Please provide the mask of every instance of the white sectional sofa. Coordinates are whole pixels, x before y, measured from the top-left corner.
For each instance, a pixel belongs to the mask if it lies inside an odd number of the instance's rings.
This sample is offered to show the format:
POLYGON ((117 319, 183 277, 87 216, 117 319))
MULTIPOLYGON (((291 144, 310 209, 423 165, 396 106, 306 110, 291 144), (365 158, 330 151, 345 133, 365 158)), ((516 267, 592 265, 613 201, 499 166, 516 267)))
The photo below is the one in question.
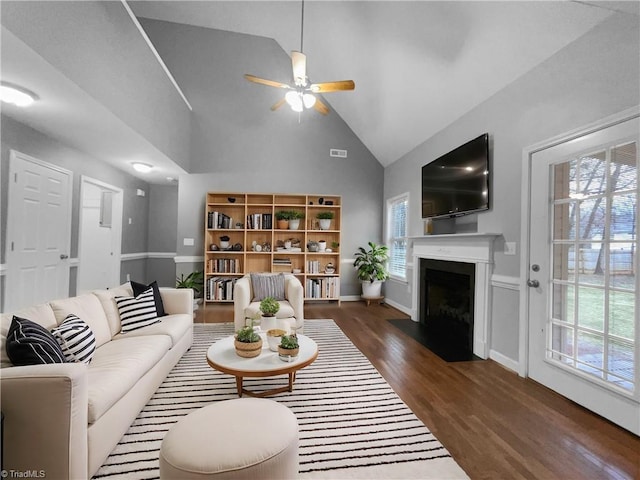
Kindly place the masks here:
POLYGON ((66 479, 90 478, 99 468, 172 368, 191 346, 193 339, 193 290, 187 289, 159 288, 167 315, 160 318, 161 322, 121 334, 120 316, 114 296, 133 296, 128 284, 116 288, 92 292, 35 306, 16 312, 2 314, 0 334, 1 360, 0 378, 2 412, 4 416, 3 469, 8 470, 45 472, 47 478, 66 479), (56 363, 40 365, 13 366, 6 352, 7 333, 14 315, 31 320, 50 330, 60 324, 70 312, 86 321, 94 333, 97 347, 90 363, 56 363))

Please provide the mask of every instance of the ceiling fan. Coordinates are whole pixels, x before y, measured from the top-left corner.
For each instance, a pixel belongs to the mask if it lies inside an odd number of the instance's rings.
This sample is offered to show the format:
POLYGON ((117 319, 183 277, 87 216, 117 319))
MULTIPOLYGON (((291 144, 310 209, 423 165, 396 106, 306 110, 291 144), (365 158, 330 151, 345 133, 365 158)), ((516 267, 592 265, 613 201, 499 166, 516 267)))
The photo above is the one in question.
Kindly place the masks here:
POLYGON ((351 80, 346 80, 318 83, 310 83, 306 73, 306 55, 302 53, 303 49, 304 11, 304 0, 302 4, 301 43, 300 51, 291 51, 293 79, 292 85, 272 80, 262 78, 249 74, 243 75, 247 80, 255 83, 288 90, 284 97, 272 106, 270 110, 274 111, 281 107, 285 102, 290 105, 293 111, 301 113, 304 109, 313 108, 325 116, 329 113, 329 109, 325 103, 314 94, 341 91, 355 90, 355 83, 351 80))

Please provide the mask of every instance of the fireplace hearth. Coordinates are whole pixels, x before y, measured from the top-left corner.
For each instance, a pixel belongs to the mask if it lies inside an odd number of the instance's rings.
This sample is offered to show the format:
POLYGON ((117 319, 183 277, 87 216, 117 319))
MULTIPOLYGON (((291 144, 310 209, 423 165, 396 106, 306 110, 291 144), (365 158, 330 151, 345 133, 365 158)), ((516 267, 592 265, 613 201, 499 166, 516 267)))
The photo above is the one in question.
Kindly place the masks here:
POLYGON ((425 346, 447 361, 473 360, 475 268, 474 264, 459 262, 428 259, 420 259, 420 291, 419 322, 425 346))

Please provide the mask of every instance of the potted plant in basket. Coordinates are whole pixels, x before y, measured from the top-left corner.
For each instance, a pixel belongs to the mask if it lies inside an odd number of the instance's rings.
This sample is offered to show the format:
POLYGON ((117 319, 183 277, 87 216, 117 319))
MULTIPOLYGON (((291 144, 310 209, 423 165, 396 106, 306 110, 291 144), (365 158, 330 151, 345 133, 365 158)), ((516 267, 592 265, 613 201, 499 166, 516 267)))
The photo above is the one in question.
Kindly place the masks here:
POLYGON ((279 358, 284 361, 289 362, 293 361, 298 355, 299 351, 299 345, 297 337, 294 333, 290 335, 282 335, 280 345, 278 346, 278 350, 279 358))
POLYGON ((253 322, 251 324, 242 328, 237 331, 234 341, 235 350, 237 355, 244 358, 250 358, 258 356, 261 352, 262 348, 262 338, 258 333, 254 331, 253 322))
POLYGON ((353 257, 355 257, 354 266, 357 270, 357 278, 362 281, 363 295, 364 298, 379 298, 381 295, 381 290, 382 282, 389 278, 389 273, 387 267, 387 262, 389 258, 388 246, 382 245, 378 245, 372 242, 368 242, 369 249, 365 251, 365 248, 360 247, 353 257))
POLYGON ((277 221, 277 225, 278 229, 288 229, 289 227, 290 212, 288 211, 279 211, 275 213, 275 214, 277 221))
POLYGON ((289 224, 288 228, 292 230, 296 230, 299 228, 300 220, 305 217, 304 216, 304 212, 300 211, 293 210, 289 212, 289 224))
POLYGON ((260 301, 260 310, 262 313, 261 326, 262 330, 267 332, 271 329, 276 328, 276 324, 275 320, 276 314, 279 311, 280 305, 278 301, 274 298, 269 296, 260 301))
POLYGON ((319 212, 316 216, 316 217, 319 221, 319 223, 320 229, 325 230, 329 230, 331 226, 331 221, 334 217, 334 212, 330 211, 322 211, 324 212, 319 212))

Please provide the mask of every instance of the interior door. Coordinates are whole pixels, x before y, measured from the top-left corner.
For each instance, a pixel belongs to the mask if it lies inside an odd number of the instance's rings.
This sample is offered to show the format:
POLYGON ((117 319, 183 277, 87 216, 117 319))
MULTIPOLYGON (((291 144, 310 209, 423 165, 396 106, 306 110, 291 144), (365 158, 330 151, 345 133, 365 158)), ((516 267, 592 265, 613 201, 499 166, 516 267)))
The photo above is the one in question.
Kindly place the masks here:
POLYGON ((637 117, 534 153, 531 164, 531 213, 529 274, 529 373, 530 377, 636 434, 640 434, 638 287, 636 273, 639 265, 637 253, 638 245, 638 161, 639 123, 637 117))
POLYGON ((10 156, 8 209, 6 247, 7 271, 3 309, 9 311, 59 298, 69 296, 69 260, 71 229, 71 201, 72 173, 63 169, 12 150, 10 156))
POLYGON ((123 193, 121 189, 83 175, 81 183, 81 198, 79 240, 79 258, 77 288, 78 293, 82 293, 97 289, 105 289, 120 284, 121 243, 122 229, 123 193))

